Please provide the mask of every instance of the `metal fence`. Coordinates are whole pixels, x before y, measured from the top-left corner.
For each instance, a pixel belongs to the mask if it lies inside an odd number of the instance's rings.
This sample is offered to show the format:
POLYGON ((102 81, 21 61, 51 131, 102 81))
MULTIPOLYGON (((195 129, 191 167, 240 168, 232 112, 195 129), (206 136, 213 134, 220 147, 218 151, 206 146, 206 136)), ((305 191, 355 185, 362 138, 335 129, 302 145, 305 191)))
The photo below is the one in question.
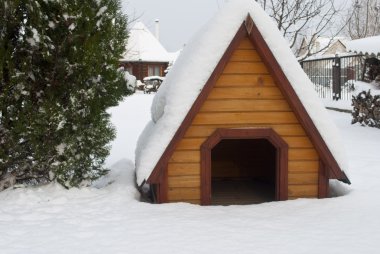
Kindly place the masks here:
POLYGON ((321 98, 331 98, 335 100, 343 99, 347 100, 351 99, 351 93, 354 88, 354 81, 358 80, 362 80, 363 76, 364 63, 364 59, 363 55, 352 55, 348 56, 338 56, 329 58, 325 58, 301 61, 300 63, 305 72, 313 83, 315 89, 321 98))

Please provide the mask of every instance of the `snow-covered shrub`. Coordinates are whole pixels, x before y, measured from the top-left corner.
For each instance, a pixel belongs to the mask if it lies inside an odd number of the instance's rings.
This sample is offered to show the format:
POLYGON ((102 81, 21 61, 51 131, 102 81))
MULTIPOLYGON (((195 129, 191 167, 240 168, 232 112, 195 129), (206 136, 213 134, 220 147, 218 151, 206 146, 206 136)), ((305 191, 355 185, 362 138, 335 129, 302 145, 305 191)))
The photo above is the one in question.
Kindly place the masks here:
POLYGON ((352 99, 353 112, 352 113, 353 118, 352 120, 352 124, 357 123, 364 125, 368 125, 368 126, 380 128, 380 95, 371 95, 371 90, 367 90, 369 91, 364 91, 360 92, 357 96, 353 96, 352 99))
POLYGON ((55 180, 67 187, 78 186, 95 179, 106 173, 103 163, 109 152, 108 144, 115 136, 106 109, 117 104, 124 96, 129 94, 123 74, 117 71, 119 56, 124 52, 127 35, 126 27, 127 17, 120 12, 120 0, 90 0, 86 1, 42 0, 31 1, 27 0, 6 0, 0 2, 0 183, 1 189, 16 183, 37 184, 55 180))
POLYGON ((124 75, 127 82, 127 87, 133 94, 136 90, 137 80, 135 76, 130 74, 130 73, 126 71, 124 75))

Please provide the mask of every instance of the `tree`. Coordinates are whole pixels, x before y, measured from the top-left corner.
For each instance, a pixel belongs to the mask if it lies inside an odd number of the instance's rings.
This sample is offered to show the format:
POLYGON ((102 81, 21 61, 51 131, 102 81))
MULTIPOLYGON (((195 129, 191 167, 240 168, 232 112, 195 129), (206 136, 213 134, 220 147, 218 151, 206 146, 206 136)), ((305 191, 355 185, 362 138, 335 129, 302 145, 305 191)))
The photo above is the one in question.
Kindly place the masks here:
POLYGON ((124 50, 127 37, 127 17, 121 13, 119 0, 90 0, 85 2, 78 0, 69 1, 59 0, 7 0, 2 3, 0 22, 0 44, 2 50, 0 55, 0 190, 1 182, 18 183, 40 183, 55 180, 67 187, 76 186, 95 179, 105 174, 104 161, 109 152, 107 145, 115 136, 106 108, 117 105, 122 98, 130 93, 127 88, 123 73, 118 70, 118 61, 124 50))
POLYGON ((274 19, 277 24, 277 28, 281 31, 284 37, 288 39, 290 47, 291 47, 294 53, 298 54, 299 49, 302 39, 307 38, 303 44, 304 58, 321 51, 327 48, 332 43, 333 39, 323 48, 320 49, 316 52, 311 52, 312 47, 315 40, 322 35, 327 33, 330 38, 337 36, 342 28, 334 28, 334 20, 342 9, 337 7, 333 0, 257 0, 268 14, 274 19))
POLYGON ((345 20, 347 24, 346 29, 346 34, 352 39, 356 39, 363 38, 371 36, 380 35, 380 0, 356 0, 349 9, 345 20))

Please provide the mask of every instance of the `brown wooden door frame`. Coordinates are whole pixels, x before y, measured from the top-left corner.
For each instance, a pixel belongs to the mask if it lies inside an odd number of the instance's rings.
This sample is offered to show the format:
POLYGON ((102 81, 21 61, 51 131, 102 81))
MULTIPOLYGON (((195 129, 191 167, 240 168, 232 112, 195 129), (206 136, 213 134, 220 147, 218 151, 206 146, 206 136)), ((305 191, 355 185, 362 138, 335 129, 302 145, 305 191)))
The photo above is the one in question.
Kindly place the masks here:
POLYGON ((211 151, 221 140, 228 139, 267 139, 276 149, 276 181, 275 200, 288 200, 288 145, 272 128, 243 128, 225 129, 221 128, 216 130, 215 130, 201 146, 201 205, 211 205, 211 199, 211 151))

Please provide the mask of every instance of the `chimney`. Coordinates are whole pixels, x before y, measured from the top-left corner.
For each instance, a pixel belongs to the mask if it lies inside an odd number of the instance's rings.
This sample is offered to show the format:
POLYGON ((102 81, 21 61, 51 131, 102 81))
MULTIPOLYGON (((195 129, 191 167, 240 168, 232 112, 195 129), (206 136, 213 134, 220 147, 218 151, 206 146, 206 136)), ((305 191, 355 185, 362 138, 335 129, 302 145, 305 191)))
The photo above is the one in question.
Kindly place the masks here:
POLYGON ((155 22, 155 36, 157 39, 158 41, 159 39, 159 19, 156 19, 155 22))

